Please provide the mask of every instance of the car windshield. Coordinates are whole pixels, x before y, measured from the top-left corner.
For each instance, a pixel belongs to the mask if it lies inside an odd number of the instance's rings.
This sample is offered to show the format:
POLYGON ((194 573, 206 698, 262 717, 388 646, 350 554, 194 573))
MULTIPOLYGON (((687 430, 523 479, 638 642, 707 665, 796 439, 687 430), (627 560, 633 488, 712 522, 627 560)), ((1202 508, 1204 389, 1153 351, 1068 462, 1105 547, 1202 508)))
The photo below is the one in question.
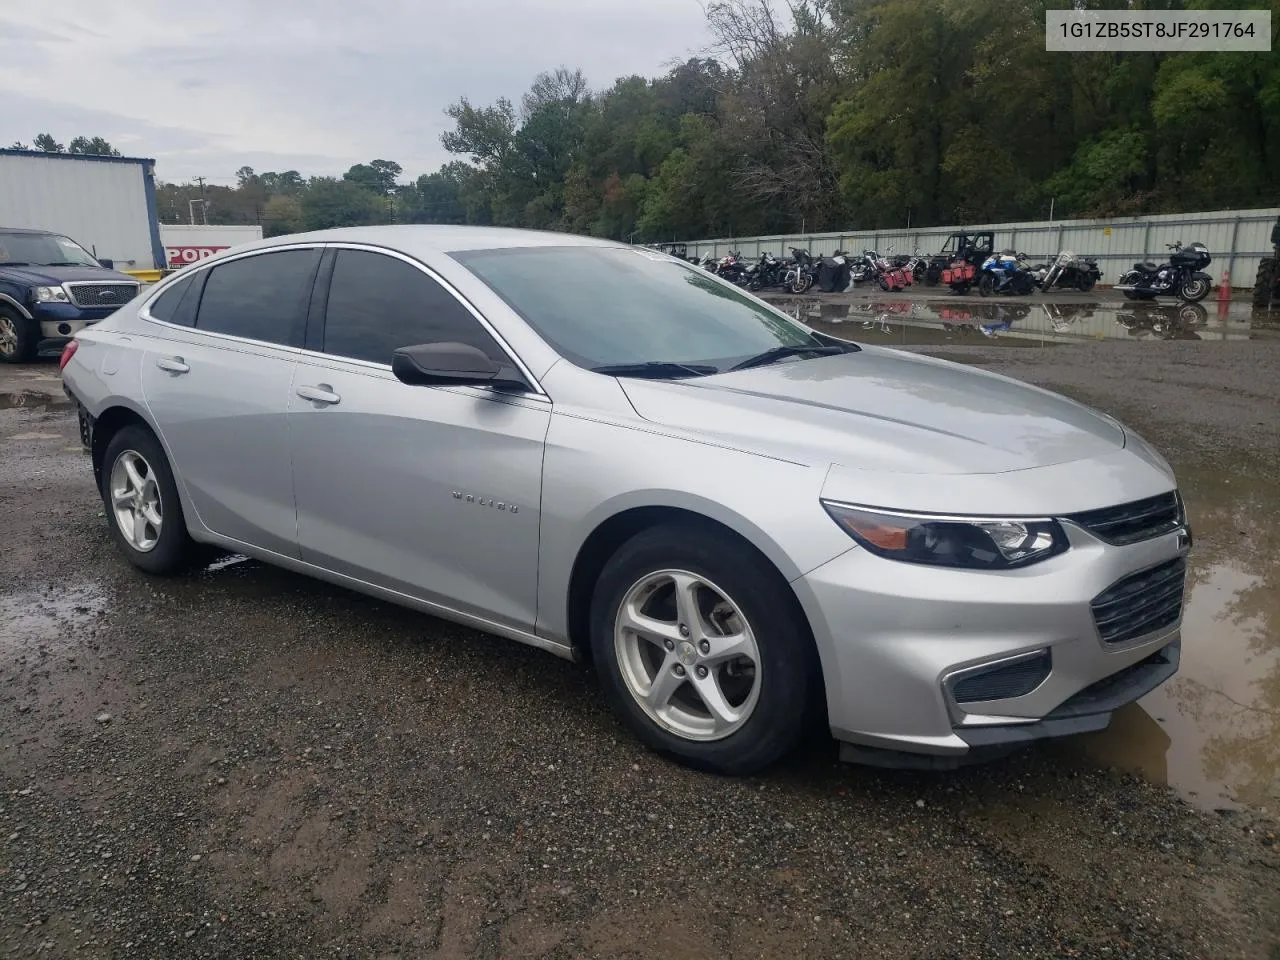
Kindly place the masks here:
POLYGON ((0 263, 19 263, 44 266, 99 266, 97 260, 77 243, 66 236, 41 233, 12 233, 0 232, 0 263))
MULTIPOLYGON (((564 247, 532 247, 456 252, 451 254, 519 313, 557 352, 579 366, 593 368, 649 365, 650 369, 684 376, 717 373, 778 348, 800 348, 795 355, 806 356, 806 349, 833 350, 807 328, 710 276, 706 271, 650 251, 612 247, 568 246, 564 247)), ((792 350, 783 350, 777 356, 792 356, 792 350)))

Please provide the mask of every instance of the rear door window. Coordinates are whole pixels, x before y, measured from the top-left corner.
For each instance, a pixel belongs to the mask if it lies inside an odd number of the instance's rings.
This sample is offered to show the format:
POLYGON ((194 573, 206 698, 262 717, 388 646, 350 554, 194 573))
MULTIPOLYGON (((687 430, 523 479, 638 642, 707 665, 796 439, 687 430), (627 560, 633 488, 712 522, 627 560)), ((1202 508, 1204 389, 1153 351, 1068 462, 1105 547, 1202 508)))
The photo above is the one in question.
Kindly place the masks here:
POLYGON ((320 249, 314 248, 263 253, 224 263, 211 269, 200 299, 196 328, 202 330, 283 345, 300 345, 316 269, 320 258, 320 249))

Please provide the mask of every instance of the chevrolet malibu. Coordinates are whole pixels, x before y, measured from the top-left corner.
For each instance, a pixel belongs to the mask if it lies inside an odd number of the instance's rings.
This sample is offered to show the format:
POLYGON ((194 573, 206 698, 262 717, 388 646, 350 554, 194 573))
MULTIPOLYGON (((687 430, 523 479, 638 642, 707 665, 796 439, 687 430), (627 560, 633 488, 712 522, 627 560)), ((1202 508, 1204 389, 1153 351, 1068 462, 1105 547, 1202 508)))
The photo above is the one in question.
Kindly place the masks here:
POLYGON ((61 360, 114 538, 131 563, 153 575, 183 570, 201 543, 231 550, 574 659, 591 659, 611 707, 647 745, 695 767, 736 775, 758 770, 786 754, 819 718, 840 743, 843 759, 940 767, 1000 753, 1037 739, 1103 728, 1116 708, 1155 687, 1177 670, 1188 533, 1173 473, 1158 452, 1112 418, 1049 392, 972 368, 826 336, 693 265, 654 251, 569 235, 469 227, 401 226, 324 231, 251 244, 178 272, 69 343, 61 360))

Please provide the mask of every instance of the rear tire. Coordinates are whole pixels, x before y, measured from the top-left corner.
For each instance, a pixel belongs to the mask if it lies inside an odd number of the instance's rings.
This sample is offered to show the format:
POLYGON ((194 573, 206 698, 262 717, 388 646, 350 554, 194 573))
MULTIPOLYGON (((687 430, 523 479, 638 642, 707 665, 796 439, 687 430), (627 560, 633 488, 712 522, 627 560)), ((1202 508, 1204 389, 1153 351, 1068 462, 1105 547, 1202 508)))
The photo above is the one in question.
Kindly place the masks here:
POLYGON ((643 743, 687 766, 727 775, 747 775, 771 765, 795 748, 821 698, 817 657, 802 611, 783 578, 763 559, 730 535, 710 527, 665 524, 640 532, 607 561, 594 590, 590 614, 590 637, 593 659, 606 697, 613 709, 643 743), (731 635, 735 649, 751 651, 732 660, 722 659, 731 635), (719 691, 719 708, 711 707, 719 691), (640 619, 646 629, 633 626, 640 619))
POLYGON ((100 490, 113 539, 132 565, 149 573, 167 575, 184 571, 196 558, 196 546, 188 534, 175 480, 160 443, 150 431, 139 425, 122 427, 109 441, 103 459, 100 490))
POLYGON ((1097 279, 1090 273, 1086 273, 1081 275, 1077 283, 1078 289, 1083 293, 1089 293, 1094 287, 1097 279))
POLYGON ((0 307, 0 362, 13 363, 22 363, 29 362, 35 358, 39 340, 39 329, 36 321, 22 316, 11 309, 0 307))

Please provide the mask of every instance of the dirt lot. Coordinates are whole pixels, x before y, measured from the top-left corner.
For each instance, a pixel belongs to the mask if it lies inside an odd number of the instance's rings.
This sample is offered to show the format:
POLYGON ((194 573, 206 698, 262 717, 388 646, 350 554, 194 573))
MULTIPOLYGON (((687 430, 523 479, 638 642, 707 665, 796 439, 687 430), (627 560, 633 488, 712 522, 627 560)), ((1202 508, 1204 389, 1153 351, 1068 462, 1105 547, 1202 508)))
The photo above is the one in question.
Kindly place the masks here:
POLYGON ((1280 486, 1280 340, 1211 343, 1107 341, 1034 350, 938 345, 929 350, 1057 388, 1127 419, 1167 453, 1184 479, 1198 541, 1183 670, 1192 686, 1132 715, 1089 748, 1053 746, 956 774, 904 774, 840 766, 824 740, 769 775, 731 782, 677 768, 641 750, 603 709, 585 668, 248 561, 224 561, 189 579, 151 580, 130 569, 112 550, 69 410, 39 399, 57 393, 51 365, 5 372, 0 384, 0 492, 4 529, 0 584, 0 955, 16 957, 1040 957, 1280 958, 1280 780, 1280 486), (1132 759, 1145 728, 1157 731, 1158 756, 1132 759), (1224 657, 1240 663, 1215 680, 1224 657))

